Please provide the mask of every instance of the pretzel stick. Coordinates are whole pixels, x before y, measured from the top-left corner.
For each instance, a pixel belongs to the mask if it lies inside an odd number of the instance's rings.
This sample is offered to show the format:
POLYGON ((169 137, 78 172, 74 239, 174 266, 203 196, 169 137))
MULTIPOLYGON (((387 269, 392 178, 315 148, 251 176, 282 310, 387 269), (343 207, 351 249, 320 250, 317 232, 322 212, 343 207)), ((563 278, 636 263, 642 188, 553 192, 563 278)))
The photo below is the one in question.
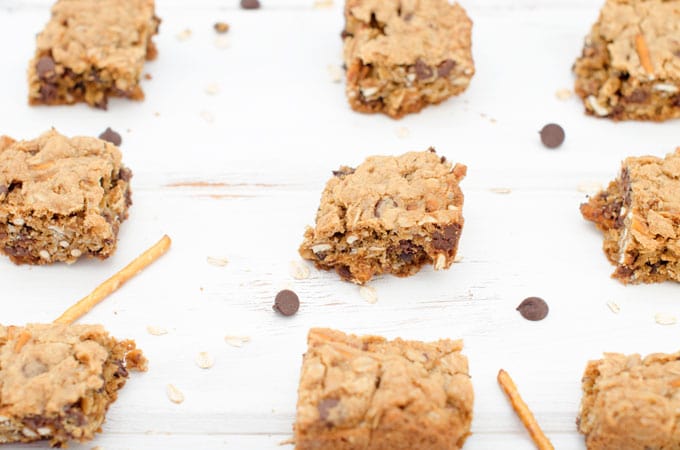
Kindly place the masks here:
POLYGON ((650 54, 644 38, 642 34, 638 34, 635 38, 635 45, 641 64, 647 73, 647 74, 651 75, 654 73, 654 69, 651 60, 650 54))
POLYGON ((95 306, 140 272, 145 268, 155 261, 169 249, 171 244, 171 240, 166 234, 163 238, 135 259, 124 268, 96 288, 88 295, 65 311, 54 323, 67 324, 71 324, 88 312, 95 306))
POLYGON ((539 450, 555 450, 549 439, 544 434, 532 413, 526 404, 522 399, 513 380, 507 372, 502 369, 499 370, 497 379, 499 384, 507 396, 514 410, 524 425, 539 450))

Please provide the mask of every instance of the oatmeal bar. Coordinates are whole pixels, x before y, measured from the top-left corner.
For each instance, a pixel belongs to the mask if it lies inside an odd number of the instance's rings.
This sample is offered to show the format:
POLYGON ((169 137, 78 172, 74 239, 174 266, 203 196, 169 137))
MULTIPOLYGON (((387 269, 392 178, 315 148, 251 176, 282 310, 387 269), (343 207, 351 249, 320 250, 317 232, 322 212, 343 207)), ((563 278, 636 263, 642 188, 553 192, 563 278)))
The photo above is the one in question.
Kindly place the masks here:
POLYGON ((52 130, 34 140, 17 142, 7 137, 0 137, 0 251, 9 256, 14 263, 45 264, 59 261, 73 263, 81 256, 107 258, 115 251, 119 226, 128 217, 128 208, 131 204, 130 178, 132 173, 121 164, 121 153, 112 143, 89 137, 67 138, 52 130))
POLYGON ((582 380, 583 395, 578 422, 579 431, 585 435, 588 450, 672 450, 680 448, 680 430, 678 426, 678 413, 680 409, 680 353, 673 354, 652 354, 643 359, 638 355, 606 354, 603 359, 589 362, 582 380))
POLYGON ((314 228, 308 227, 300 251, 301 256, 314 262, 319 269, 335 269, 343 279, 363 284, 377 274, 390 273, 399 276, 413 275, 425 264, 434 264, 435 269, 448 269, 454 261, 464 221, 462 215, 463 195, 458 183, 465 177, 466 167, 460 164, 454 166, 431 150, 422 152, 412 152, 399 156, 372 156, 356 168, 341 167, 328 182, 322 196, 314 228))
POLYGON ((117 391, 123 387, 128 377, 128 370, 146 370, 146 360, 139 350, 135 349, 134 341, 119 341, 109 335, 100 325, 73 325, 31 324, 24 327, 0 327, 0 443, 25 442, 49 440, 52 446, 62 446, 70 440, 84 441, 92 439, 101 426, 108 407, 117 399, 117 391))
POLYGON ((37 49, 28 69, 29 91, 29 103, 53 105, 86 102, 91 106, 106 109, 108 97, 125 97, 140 101, 144 96, 139 84, 145 59, 153 60, 158 52, 151 39, 157 33, 160 21, 154 14, 154 0, 58 0, 52 8, 52 17, 37 38, 37 49))
POLYGON ((659 121, 680 117, 680 0, 606 0, 599 17, 586 40, 582 55, 576 62, 573 69, 576 75, 575 91, 584 101, 586 113, 600 117, 606 117, 616 120, 652 120, 659 121))
POLYGON ((604 251, 611 262, 617 266, 613 276, 625 283, 647 283, 668 280, 680 281, 680 147, 676 152, 668 155, 663 159, 651 156, 627 158, 624 162, 618 179, 609 184, 608 188, 581 205, 581 212, 586 219, 594 222, 604 234, 604 251))
POLYGON ((347 68, 347 82, 346 91, 350 105, 356 111, 373 113, 382 112, 394 118, 419 111, 428 104, 436 104, 467 89, 474 72, 474 65, 471 52, 471 33, 472 23, 463 8, 457 4, 452 5, 446 0, 419 0, 406 2, 399 0, 345 0, 345 28, 342 34, 344 42, 344 61, 347 68))
POLYGON ((295 430, 296 450, 452 450, 461 448, 470 432, 473 409, 473 390, 468 370, 467 358, 461 354, 462 342, 443 339, 436 342, 428 343, 398 339, 391 341, 375 336, 359 337, 328 329, 311 329, 308 338, 308 349, 303 358, 298 396, 295 430))

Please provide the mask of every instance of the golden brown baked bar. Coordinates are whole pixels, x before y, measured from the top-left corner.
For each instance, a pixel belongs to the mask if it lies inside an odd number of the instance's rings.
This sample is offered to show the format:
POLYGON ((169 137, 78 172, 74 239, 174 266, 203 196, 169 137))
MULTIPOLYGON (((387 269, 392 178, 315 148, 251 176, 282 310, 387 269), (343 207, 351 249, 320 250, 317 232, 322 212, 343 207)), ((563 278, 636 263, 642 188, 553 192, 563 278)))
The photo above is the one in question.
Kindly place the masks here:
POLYGON ((295 431, 296 450, 459 450, 469 434, 473 409, 473 390, 468 370, 467 358, 461 354, 462 342, 445 339, 430 343, 397 339, 392 342, 376 336, 359 337, 328 329, 311 329, 308 338, 308 349, 304 356, 299 385, 295 431))
POLYGON ((31 141, 16 141, 5 136, 0 137, 0 252, 5 253, 14 263, 46 264, 58 261, 73 263, 81 256, 106 258, 115 252, 119 227, 127 217, 132 198, 129 183, 132 174, 121 162, 121 154, 117 147, 106 141, 89 137, 68 138, 52 130, 31 141))
POLYGON ((680 149, 668 155, 663 159, 651 156, 627 158, 623 163, 618 179, 610 183, 607 189, 599 193, 581 206, 581 212, 586 219, 594 222, 604 234, 604 250, 608 258, 617 267, 613 276, 625 283, 647 283, 668 280, 680 281, 680 149))
POLYGON ((356 168, 341 167, 328 182, 323 192, 314 228, 308 227, 299 251, 302 257, 313 261, 318 268, 335 270, 344 279, 362 284, 377 274, 390 273, 401 277, 415 274, 424 264, 433 264, 435 269, 448 269, 454 261, 464 222, 462 214, 463 196, 459 183, 466 174, 466 166, 459 164, 453 165, 431 150, 422 152, 412 152, 399 156, 372 156, 356 168))
POLYGON ((160 21, 154 14, 154 0, 58 0, 53 6, 51 19, 37 38, 37 48, 28 70, 29 92, 29 103, 53 105, 86 102, 91 106, 106 109, 108 97, 124 97, 140 101, 144 96, 139 84, 145 59, 154 59, 157 52, 151 39, 157 33, 160 21))
POLYGON ((576 92, 584 101, 586 114, 618 120, 652 120, 659 121, 680 117, 680 0, 606 0, 599 17, 586 40, 582 55, 575 63, 574 70, 577 77, 575 85, 576 92))
POLYGON ((680 450, 680 426, 678 414, 680 410, 680 353, 674 354, 652 354, 643 359, 638 355, 606 354, 602 360, 589 361, 582 380, 583 395, 578 421, 579 431, 585 435, 588 450, 680 450))
POLYGON ((107 409, 117 399, 117 391, 123 387, 128 377, 128 370, 146 370, 146 360, 132 341, 118 341, 97 325, 75 325, 31 324, 24 327, 0 327, 0 443, 25 442, 49 440, 52 446, 62 446, 70 440, 85 441, 92 439, 103 423, 107 409))
POLYGON ((428 104, 435 104, 462 92, 467 88, 474 73, 474 65, 471 52, 471 33, 472 23, 463 8, 457 4, 452 5, 446 0, 346 0, 345 9, 346 25, 342 35, 344 40, 344 59, 347 70, 347 82, 346 91, 351 107, 360 112, 381 112, 397 119, 405 114, 419 111, 428 104))

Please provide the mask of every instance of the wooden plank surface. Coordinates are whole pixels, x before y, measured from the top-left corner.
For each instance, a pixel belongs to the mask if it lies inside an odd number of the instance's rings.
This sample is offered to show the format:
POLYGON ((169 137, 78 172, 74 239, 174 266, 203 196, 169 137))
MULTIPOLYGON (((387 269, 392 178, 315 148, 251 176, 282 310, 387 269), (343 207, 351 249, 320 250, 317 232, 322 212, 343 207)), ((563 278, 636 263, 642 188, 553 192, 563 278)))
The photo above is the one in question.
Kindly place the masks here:
POLYGON ((590 186, 607 184, 626 155, 663 154, 678 146, 678 121, 663 124, 615 123, 585 117, 578 100, 559 101, 554 92, 573 85, 570 67, 600 6, 590 1, 484 0, 465 5, 474 21, 474 54, 478 71, 466 94, 400 121, 350 112, 341 84, 331 82, 327 65, 340 66, 341 2, 322 10, 305 0, 269 0, 260 11, 239 11, 237 2, 158 0, 158 13, 162 18, 158 60, 146 66, 153 79, 143 83, 147 97, 143 103, 113 100, 107 113, 82 107, 29 108, 26 104, 25 68, 34 48, 34 37, 49 16, 49 0, 0 0, 0 41, 5 42, 0 80, 0 133, 28 139, 53 126, 65 134, 96 135, 108 126, 122 132, 124 160, 133 170, 134 206, 121 231, 118 253, 107 261, 84 261, 68 267, 18 267, 0 258, 4 324, 49 321, 167 232, 175 241, 169 254, 90 313, 86 321, 105 324, 116 336, 134 338, 152 360, 149 373, 134 376, 110 411, 101 437, 75 449, 188 448, 276 449, 292 432, 298 373, 308 328, 328 325, 348 331, 427 340, 442 337, 464 338, 476 394, 473 434, 465 449, 534 448, 494 380, 499 367, 509 371, 557 448, 585 448, 574 424, 580 398, 580 377, 588 359, 599 357, 603 351, 644 352, 677 350, 678 325, 662 327, 653 321, 657 312, 680 315, 676 284, 625 287, 608 277, 612 270, 601 251, 601 235, 581 219, 578 208, 590 186), (296 281, 289 274, 305 225, 312 223, 325 180, 341 164, 356 165, 370 154, 395 154, 430 147, 470 167, 464 184, 466 224, 461 243, 462 261, 443 274, 428 269, 409 279, 383 277, 373 282, 380 300, 370 305, 359 296, 357 287, 313 269, 310 279, 296 281), (299 315, 281 319, 270 310, 275 293, 283 287, 293 287, 303 300, 299 315), (543 296, 552 308, 547 319, 538 323, 523 321, 514 308, 526 296, 543 296), (567 131, 567 141, 558 151, 543 149, 536 133, 547 122, 559 122, 567 131), (217 47, 212 25, 217 19, 229 22, 228 48, 217 47), (208 351, 217 359, 213 369, 200 370, 193 361, 199 351, 208 351), (168 382, 179 387, 187 399, 180 405, 171 404, 164 391, 168 382), (243 335, 252 339, 239 349, 225 344, 224 335, 243 335), (205 262, 208 256, 227 257, 229 265, 218 268, 205 262), (152 336, 145 330, 148 325, 168 328, 168 335, 152 336), (614 315, 605 304, 612 299, 622 308, 614 315), (176 35, 191 28, 191 38, 181 42, 176 35), (218 95, 206 95, 207 85, 219 85, 218 95), (508 188, 508 194, 495 193, 493 188, 508 188))

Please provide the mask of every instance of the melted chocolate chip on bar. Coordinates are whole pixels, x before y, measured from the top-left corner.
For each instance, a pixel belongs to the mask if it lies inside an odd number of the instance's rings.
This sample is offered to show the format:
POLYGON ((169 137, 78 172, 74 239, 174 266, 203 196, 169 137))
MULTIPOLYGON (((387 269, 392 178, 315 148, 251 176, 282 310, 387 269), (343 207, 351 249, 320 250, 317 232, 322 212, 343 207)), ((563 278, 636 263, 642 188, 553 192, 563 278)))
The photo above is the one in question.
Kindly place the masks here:
POLYGON ((120 134, 113 130, 108 126, 107 129, 99 135, 99 139, 107 141, 116 146, 120 146, 122 142, 122 138, 120 134))
POLYGON ((300 305, 299 298, 295 292, 286 289, 281 291, 276 295, 275 299, 275 303, 272 308, 279 313, 285 316, 291 316, 295 314, 298 310, 300 305))
POLYGON ((322 400, 317 407, 319 412, 319 416, 322 421, 327 421, 331 410, 339 404, 339 400, 332 398, 328 398, 322 400))
POLYGON ((459 224, 455 224, 444 226, 443 232, 439 231, 435 231, 432 236, 432 243, 434 248, 438 250, 449 251, 455 248, 457 244, 461 228, 459 224))
POLYGON ((438 77, 442 78, 447 77, 450 73, 455 67, 456 66, 456 62, 455 61, 451 59, 447 59, 438 66, 437 71, 438 77))
POLYGON ((36 66, 36 70, 39 77, 43 80, 49 80, 54 79, 56 74, 55 69, 55 65, 54 61, 51 57, 47 56, 43 56, 37 61, 36 66))
POLYGON ((548 315, 549 309, 548 305, 542 298, 536 297, 529 297, 524 299, 516 309, 526 319, 532 321, 539 321, 543 319, 548 315))
POLYGON ((414 69, 418 80, 425 80, 431 78, 433 75, 433 69, 420 59, 418 59, 415 64, 414 69))

